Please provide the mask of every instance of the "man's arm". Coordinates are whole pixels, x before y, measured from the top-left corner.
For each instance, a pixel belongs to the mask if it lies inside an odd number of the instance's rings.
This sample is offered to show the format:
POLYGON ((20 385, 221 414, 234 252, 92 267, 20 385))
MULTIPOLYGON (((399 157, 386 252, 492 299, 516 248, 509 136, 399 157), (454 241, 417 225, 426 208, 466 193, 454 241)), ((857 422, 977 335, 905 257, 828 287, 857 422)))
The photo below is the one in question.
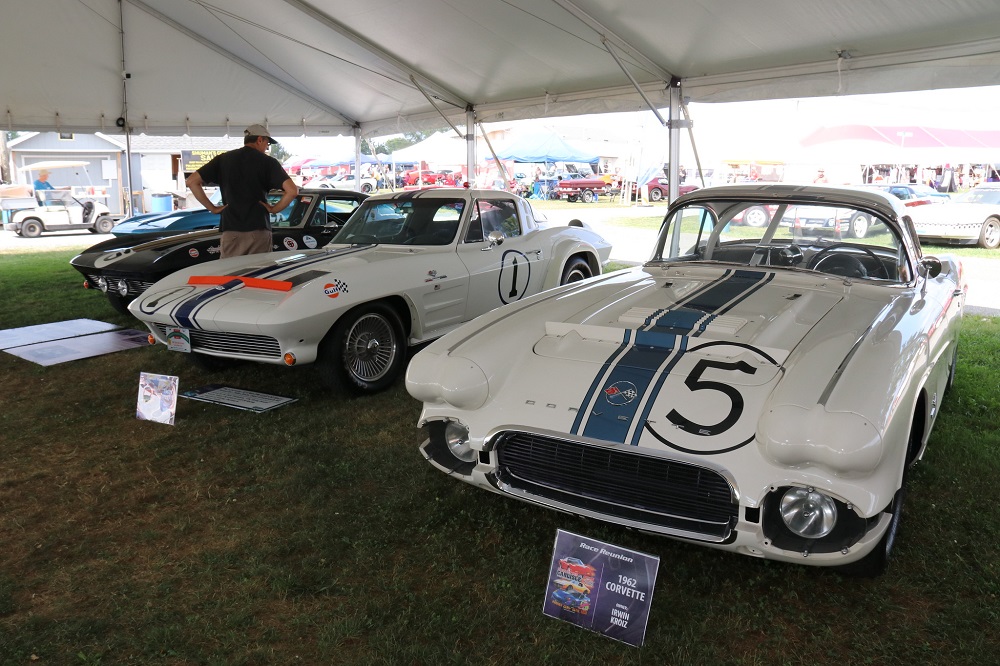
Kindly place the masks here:
POLYGON ((198 171, 194 171, 186 180, 186 186, 190 189, 196 200, 200 203, 209 211, 215 214, 219 214, 226 207, 225 205, 219 206, 212 203, 204 190, 202 176, 198 171))
POLYGON ((279 201, 272 205, 266 202, 261 202, 268 212, 274 214, 279 213, 285 209, 298 194, 298 187, 290 177, 282 183, 283 196, 279 201))

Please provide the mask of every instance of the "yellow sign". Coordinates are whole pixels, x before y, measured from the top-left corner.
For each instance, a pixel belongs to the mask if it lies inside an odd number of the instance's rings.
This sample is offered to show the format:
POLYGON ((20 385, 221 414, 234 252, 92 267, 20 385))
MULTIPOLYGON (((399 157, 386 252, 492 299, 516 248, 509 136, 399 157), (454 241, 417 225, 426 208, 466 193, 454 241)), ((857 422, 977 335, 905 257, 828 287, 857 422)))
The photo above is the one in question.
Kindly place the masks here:
POLYGON ((213 158, 218 155, 228 151, 222 150, 181 150, 182 171, 186 173, 194 172, 206 164, 213 158))

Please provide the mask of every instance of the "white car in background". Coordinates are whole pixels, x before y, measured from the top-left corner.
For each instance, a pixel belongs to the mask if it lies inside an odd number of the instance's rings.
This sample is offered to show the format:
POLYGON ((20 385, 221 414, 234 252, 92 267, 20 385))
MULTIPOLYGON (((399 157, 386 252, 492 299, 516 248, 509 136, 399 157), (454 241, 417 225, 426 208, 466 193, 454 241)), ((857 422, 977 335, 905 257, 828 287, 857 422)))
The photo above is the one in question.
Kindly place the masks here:
POLYGON ((952 382, 966 286, 956 258, 923 256, 902 202, 886 194, 855 189, 774 184, 705 188, 678 198, 667 211, 650 261, 642 266, 558 288, 478 318, 416 353, 406 373, 407 390, 424 405, 419 421, 429 437, 419 448, 428 461, 451 478, 529 503, 740 554, 877 575, 885 569, 897 533, 910 469, 923 455, 945 392, 952 382), (792 208, 831 208, 830 218, 851 219, 854 210, 878 222, 880 233, 846 241, 807 227, 783 224, 785 212, 792 208), (775 211, 763 227, 730 226, 733 219, 754 207, 775 211))
POLYGON ((175 272, 150 287, 131 303, 129 312, 146 323, 157 341, 204 360, 237 359, 290 366, 316 363, 325 382, 359 392, 374 392, 388 387, 402 372, 408 347, 429 341, 484 313, 554 287, 600 274, 612 247, 600 236, 577 221, 566 227, 540 224, 526 199, 501 191, 437 188, 371 196, 362 203, 324 249, 261 254, 220 260, 175 272), (190 341, 190 347, 170 343, 177 340, 190 341))
POLYGON ((922 243, 937 245, 977 245, 982 248, 993 249, 1000 247, 1000 183, 986 183, 978 186, 940 205, 920 206, 908 210, 922 243))

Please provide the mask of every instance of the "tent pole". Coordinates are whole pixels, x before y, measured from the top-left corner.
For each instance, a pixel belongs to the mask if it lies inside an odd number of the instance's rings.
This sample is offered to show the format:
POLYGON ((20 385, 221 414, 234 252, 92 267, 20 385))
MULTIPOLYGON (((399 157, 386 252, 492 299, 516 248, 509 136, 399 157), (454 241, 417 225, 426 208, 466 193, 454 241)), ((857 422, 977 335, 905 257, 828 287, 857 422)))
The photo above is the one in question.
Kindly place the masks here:
MULTIPOLYGON (((471 105, 466 108, 466 131, 465 135, 467 154, 467 181, 471 188, 475 186, 476 180, 475 167, 477 159, 476 153, 475 134, 475 127, 477 123, 474 109, 471 105)), ((489 147, 489 142, 480 123, 480 129, 483 133, 483 136, 489 147)), ((492 153, 491 145, 490 149, 492 153)))
POLYGON ((124 208, 125 217, 130 217, 134 214, 133 205, 133 189, 131 143, 131 129, 128 119, 127 84, 130 77, 126 67, 123 9, 123 0, 119 0, 121 52, 122 98, 122 117, 115 122, 124 130, 126 143, 126 176, 127 184, 126 189, 127 195, 124 208))
POLYGON ((669 202, 673 201, 678 197, 679 189, 680 130, 683 124, 680 120, 681 96, 680 79, 673 79, 669 88, 669 144, 668 148, 669 160, 668 170, 669 192, 669 202))

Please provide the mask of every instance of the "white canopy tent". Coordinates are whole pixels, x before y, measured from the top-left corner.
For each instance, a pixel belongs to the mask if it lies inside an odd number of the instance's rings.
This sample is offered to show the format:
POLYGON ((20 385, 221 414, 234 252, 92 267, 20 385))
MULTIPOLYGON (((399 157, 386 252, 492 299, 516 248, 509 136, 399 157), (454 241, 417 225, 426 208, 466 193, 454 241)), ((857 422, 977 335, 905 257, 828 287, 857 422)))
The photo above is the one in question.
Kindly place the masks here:
MULTIPOLYGON (((68 132, 125 131, 154 134, 231 135, 253 122, 264 122, 276 136, 374 136, 450 125, 468 139, 469 163, 473 162, 475 123, 591 113, 670 107, 672 121, 680 121, 682 100, 725 101, 870 93, 1000 84, 1000 4, 994 0, 887 0, 866 4, 825 0, 772 0, 765 4, 710 0, 478 0, 393 3, 338 0, 34 0, 6 13, 0 25, 0 89, 4 92, 3 124, 6 129, 68 132)), ((675 155, 680 122, 671 122, 671 158, 675 155)))

